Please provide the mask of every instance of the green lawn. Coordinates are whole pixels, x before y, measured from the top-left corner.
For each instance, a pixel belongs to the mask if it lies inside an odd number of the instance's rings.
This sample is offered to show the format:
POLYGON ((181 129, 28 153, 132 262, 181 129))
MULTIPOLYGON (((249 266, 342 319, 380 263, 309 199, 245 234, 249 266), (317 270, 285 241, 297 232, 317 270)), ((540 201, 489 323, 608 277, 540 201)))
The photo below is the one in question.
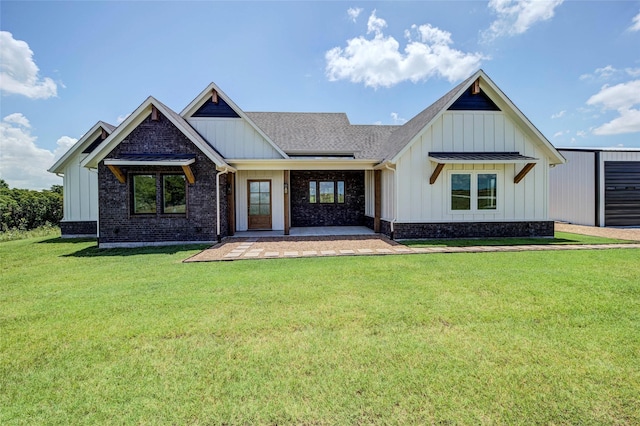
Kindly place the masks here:
POLYGON ((185 264, 180 262, 197 251, 192 247, 97 251, 94 242, 33 239, 0 243, 0 424, 562 424, 640 424, 640 249, 582 251, 448 254, 285 259, 185 264))
POLYGON ((521 245, 557 245, 580 244, 602 244, 625 243, 632 243, 633 241, 622 240, 593 236, 560 232, 555 232, 554 238, 493 238, 471 239, 445 239, 413 240, 403 241, 402 243, 410 247, 461 247, 472 246, 521 245))

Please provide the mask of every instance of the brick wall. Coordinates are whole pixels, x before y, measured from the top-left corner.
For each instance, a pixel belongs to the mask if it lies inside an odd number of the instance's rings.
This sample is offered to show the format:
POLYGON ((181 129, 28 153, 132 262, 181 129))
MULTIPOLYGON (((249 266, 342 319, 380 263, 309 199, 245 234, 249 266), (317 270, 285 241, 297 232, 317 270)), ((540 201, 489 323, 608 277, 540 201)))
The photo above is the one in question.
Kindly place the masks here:
POLYGON ((365 224, 365 190, 364 171, 291 171, 290 183, 291 187, 291 226, 361 226, 365 224), (309 181, 319 182, 324 181, 345 181, 345 203, 324 204, 318 202, 309 204, 309 181))
MULTIPOLYGON (((187 184, 187 213, 183 215, 163 215, 161 211, 160 198, 157 205, 157 213, 152 215, 133 215, 131 207, 131 173, 182 172, 181 167, 129 166, 120 168, 127 177, 127 182, 123 184, 119 182, 110 170, 101 161, 98 168, 99 194, 99 223, 100 231, 99 240, 100 244, 152 242, 191 241, 212 241, 216 239, 216 176, 215 164, 194 145, 165 117, 159 114, 159 121, 152 121, 149 117, 130 133, 106 158, 115 158, 122 155, 147 153, 162 154, 195 154, 196 161, 190 166, 195 176, 195 183, 191 185, 187 184)), ((227 236, 226 218, 227 204, 226 175, 221 177, 221 209, 222 235, 227 236)), ((161 179, 157 180, 157 192, 161 191, 161 179)))
POLYGON ((64 221, 60 223, 61 234, 63 238, 73 237, 78 236, 91 236, 95 237, 97 234, 97 221, 64 221))
MULTIPOLYGON (((480 238, 503 237, 554 237, 554 221, 534 221, 532 222, 465 222, 443 223, 394 223, 394 239, 445 238, 480 238)), ((390 222, 381 220, 381 233, 391 237, 390 222)))

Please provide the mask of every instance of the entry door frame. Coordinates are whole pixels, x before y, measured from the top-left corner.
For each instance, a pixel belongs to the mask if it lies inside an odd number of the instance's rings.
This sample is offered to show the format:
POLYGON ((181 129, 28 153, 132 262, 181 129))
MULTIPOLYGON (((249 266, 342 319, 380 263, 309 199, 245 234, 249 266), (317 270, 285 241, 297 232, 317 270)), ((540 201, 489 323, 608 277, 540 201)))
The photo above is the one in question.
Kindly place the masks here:
MULTIPOLYGON (((249 179, 247 182, 247 225, 249 230, 272 230, 273 214, 273 185, 271 179, 249 179), (269 187, 269 215, 251 215, 251 209, 252 205, 251 200, 251 183, 268 183, 269 187)), ((265 205, 259 201, 258 206, 265 205)), ((258 194, 262 193, 259 190, 258 194)))

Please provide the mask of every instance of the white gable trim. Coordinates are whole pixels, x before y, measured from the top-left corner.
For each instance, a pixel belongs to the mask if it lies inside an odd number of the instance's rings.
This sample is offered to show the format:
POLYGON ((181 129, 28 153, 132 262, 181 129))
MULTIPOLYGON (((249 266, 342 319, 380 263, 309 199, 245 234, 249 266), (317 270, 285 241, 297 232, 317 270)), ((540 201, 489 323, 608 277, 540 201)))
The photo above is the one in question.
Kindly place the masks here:
POLYGON ((109 128, 114 127, 102 121, 98 121, 95 125, 78 140, 73 146, 68 149, 66 153, 51 166, 48 170, 50 173, 63 174, 69 160, 70 161, 75 154, 80 153, 96 140, 97 137, 101 134, 103 129, 108 135, 112 134, 109 128))
POLYGON ((422 129, 389 161, 396 164, 402 156, 418 141, 429 127, 440 118, 459 97, 478 79, 480 79, 480 87, 485 90, 490 98, 495 101, 496 96, 508 110, 503 112, 512 117, 528 131, 547 154, 550 160, 550 164, 563 164, 567 161, 564 158, 542 134, 495 84, 490 79, 483 70, 479 70, 469 79, 469 83, 459 89, 459 90, 422 129))
POLYGON ((215 90, 220 97, 243 119, 251 126, 284 158, 289 158, 287 154, 276 144, 248 117, 246 113, 235 104, 216 84, 212 82, 188 105, 183 110, 180 114, 185 119, 190 118, 205 102, 211 95, 212 91, 215 90))
POLYGON ((92 168, 97 168, 98 163, 102 160, 138 126, 150 115, 154 107, 176 126, 184 135, 210 159, 215 163, 218 168, 230 168, 224 160, 214 149, 191 128, 187 128, 188 124, 184 119, 171 111, 163 104, 150 96, 141 105, 95 150, 81 163, 83 167, 92 168))

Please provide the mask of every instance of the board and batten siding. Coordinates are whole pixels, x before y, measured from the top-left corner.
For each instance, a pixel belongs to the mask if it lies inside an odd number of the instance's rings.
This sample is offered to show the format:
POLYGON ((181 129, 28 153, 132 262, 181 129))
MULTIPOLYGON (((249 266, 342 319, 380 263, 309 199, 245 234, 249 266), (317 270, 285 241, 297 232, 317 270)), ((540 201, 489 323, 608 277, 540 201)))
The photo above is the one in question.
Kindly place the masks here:
POLYGON ((375 173, 373 170, 365 170, 365 216, 374 217, 375 215, 375 183, 374 179, 375 173))
POLYGON ((550 169, 550 219, 582 225, 594 226, 596 219, 596 192, 595 188, 596 176, 596 168, 595 163, 596 153, 591 151, 560 151, 567 160, 567 164, 550 169))
POLYGON ((480 111, 474 112, 448 111, 438 118, 400 158, 397 163, 397 199, 395 203, 397 214, 396 221, 402 223, 480 221, 484 222, 499 221, 548 221, 548 182, 549 162, 546 155, 515 122, 502 112, 480 111), (480 213, 450 212, 450 177, 451 171, 473 171, 495 171, 498 176, 497 210, 480 213), (514 177, 523 168, 525 164, 447 164, 435 183, 431 186, 429 179, 436 165, 428 159, 429 152, 515 152, 539 159, 536 165, 519 184, 514 184, 514 177))
POLYGON ((63 217, 62 221, 97 221, 98 217, 98 176, 96 171, 85 168, 80 165, 81 162, 88 154, 81 154, 73 158, 64 169, 63 184, 64 189, 63 196, 63 217))
POLYGON ((396 217, 396 175, 395 177, 396 172, 384 168, 381 172, 381 218, 386 221, 392 222, 396 217))
POLYGON ((251 125, 241 118, 217 118, 205 117, 203 118, 191 117, 186 119, 192 127, 220 153, 224 157, 228 159, 277 159, 282 157, 278 151, 254 129, 251 125))
POLYGON ((284 173, 280 170, 273 171, 247 170, 239 170, 236 174, 236 184, 235 188, 236 196, 236 231, 248 231, 248 205, 247 180, 271 180, 272 200, 272 230, 284 230, 284 173))

